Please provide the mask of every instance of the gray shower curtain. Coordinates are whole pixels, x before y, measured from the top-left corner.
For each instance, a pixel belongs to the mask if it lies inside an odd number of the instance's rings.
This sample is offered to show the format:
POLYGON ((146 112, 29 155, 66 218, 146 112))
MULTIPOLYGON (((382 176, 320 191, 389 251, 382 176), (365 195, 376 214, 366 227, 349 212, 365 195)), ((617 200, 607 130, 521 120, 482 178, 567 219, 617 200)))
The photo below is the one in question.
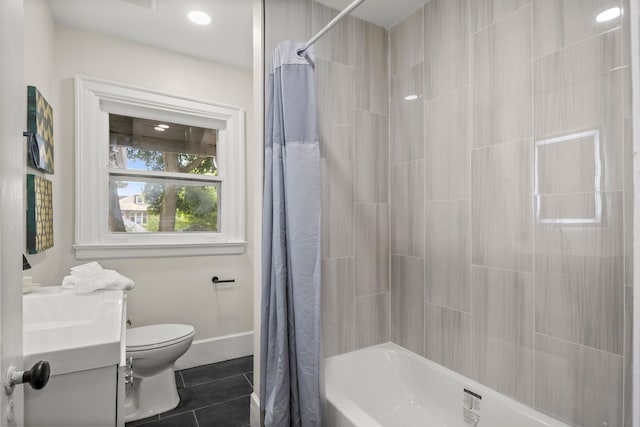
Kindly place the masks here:
POLYGON ((273 52, 269 79, 266 123, 264 183, 261 344, 261 383, 260 401, 266 427, 321 426, 320 351, 320 210, 321 203, 320 160, 317 130, 316 100, 312 55, 309 50, 305 59, 295 53, 303 44, 287 41, 278 45, 273 52))

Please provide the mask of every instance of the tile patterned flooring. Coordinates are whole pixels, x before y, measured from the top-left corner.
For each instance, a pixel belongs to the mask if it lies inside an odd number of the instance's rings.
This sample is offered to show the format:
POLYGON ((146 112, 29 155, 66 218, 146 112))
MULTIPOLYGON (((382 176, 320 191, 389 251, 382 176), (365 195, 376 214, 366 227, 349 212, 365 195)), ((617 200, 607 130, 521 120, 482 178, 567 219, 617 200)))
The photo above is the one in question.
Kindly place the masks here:
POLYGON ((141 420, 127 423, 127 427, 248 427, 250 423, 250 395, 253 389, 253 356, 240 358, 180 371, 176 371, 176 381, 181 400, 178 407, 165 413, 141 420))

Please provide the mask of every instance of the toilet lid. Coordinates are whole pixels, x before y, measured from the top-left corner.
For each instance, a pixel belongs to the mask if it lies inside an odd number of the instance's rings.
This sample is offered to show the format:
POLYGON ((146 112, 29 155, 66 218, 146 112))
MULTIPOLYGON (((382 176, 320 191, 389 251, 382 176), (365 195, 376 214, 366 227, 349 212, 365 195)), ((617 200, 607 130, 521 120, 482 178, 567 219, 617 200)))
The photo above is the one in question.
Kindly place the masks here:
POLYGON ((150 348, 167 346, 179 342, 183 341, 193 336, 195 331, 193 326, 178 324, 159 324, 140 327, 130 328, 126 330, 126 348, 129 350, 142 350, 150 348))

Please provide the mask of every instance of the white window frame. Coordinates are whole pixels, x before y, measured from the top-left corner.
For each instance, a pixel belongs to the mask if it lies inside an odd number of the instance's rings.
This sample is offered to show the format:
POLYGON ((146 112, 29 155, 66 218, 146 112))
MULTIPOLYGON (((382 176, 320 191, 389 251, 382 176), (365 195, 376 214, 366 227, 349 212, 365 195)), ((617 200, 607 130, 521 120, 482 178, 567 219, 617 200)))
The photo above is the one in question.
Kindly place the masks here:
POLYGON ((245 162, 244 158, 245 136, 244 111, 237 107, 170 94, 126 84, 80 75, 75 75, 75 156, 76 160, 75 191, 75 243, 76 259, 88 259, 242 254, 246 248, 245 233, 245 162), (110 172, 126 176, 126 170, 109 168, 109 113, 216 129, 218 133, 216 158, 218 166, 218 174, 216 178, 221 184, 219 196, 219 209, 220 233, 110 233, 108 229, 108 198, 110 172))

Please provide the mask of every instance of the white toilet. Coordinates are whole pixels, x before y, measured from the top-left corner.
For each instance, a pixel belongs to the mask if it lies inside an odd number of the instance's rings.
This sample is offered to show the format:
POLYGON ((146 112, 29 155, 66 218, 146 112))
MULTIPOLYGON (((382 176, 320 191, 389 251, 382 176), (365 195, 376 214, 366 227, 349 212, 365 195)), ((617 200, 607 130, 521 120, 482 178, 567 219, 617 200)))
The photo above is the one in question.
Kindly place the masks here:
POLYGON ((126 354, 127 360, 132 359, 133 385, 128 387, 125 404, 125 421, 129 422, 152 416, 173 409, 178 405, 180 400, 177 390, 173 366, 176 360, 188 350, 192 343, 195 331, 193 326, 178 324, 159 324, 127 329, 126 334, 126 354))

